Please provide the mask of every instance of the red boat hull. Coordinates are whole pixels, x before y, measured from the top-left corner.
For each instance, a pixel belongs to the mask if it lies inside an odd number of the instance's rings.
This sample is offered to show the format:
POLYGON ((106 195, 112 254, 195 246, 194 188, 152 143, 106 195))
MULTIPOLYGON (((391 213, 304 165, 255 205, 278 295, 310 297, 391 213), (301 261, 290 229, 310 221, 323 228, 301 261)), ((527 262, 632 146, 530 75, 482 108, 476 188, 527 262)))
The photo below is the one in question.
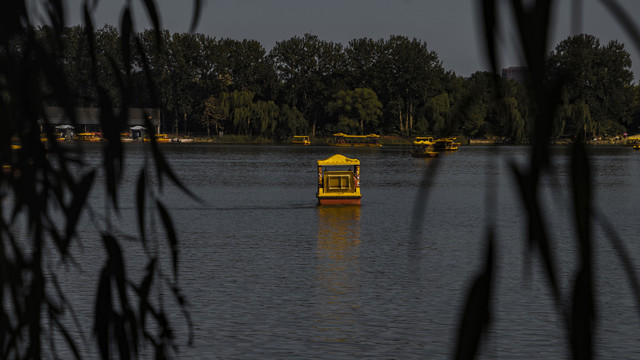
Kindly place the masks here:
POLYGON ((361 205, 361 198, 346 198, 342 197, 340 198, 318 198, 318 204, 321 205, 361 205))

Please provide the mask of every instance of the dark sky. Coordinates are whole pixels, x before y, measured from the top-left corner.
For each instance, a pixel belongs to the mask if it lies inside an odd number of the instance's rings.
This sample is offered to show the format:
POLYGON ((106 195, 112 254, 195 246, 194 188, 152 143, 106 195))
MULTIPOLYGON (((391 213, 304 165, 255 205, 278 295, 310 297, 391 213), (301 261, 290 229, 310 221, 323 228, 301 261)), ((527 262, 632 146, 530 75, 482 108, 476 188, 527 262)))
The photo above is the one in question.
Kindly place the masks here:
MULTIPOLYGON (((310 33, 324 40, 346 44, 356 38, 386 39, 391 35, 402 35, 426 42, 429 49, 437 53, 445 69, 455 71, 458 75, 467 76, 478 70, 487 70, 478 12, 479 0, 215 0, 203 0, 204 5, 200 22, 195 31, 217 38, 248 39, 258 40, 268 51, 277 42, 310 33)), ((571 6, 575 0, 558 0, 556 5, 549 51, 562 40, 575 33, 588 33, 597 37, 603 45, 612 40, 617 40, 625 44, 625 48, 632 56, 634 77, 640 78, 640 52, 613 17, 601 4, 603 0, 583 0, 582 16, 578 16, 571 6), (579 31, 573 31, 572 19, 581 18, 581 27, 579 31)), ((160 9, 162 27, 172 32, 188 32, 193 10, 193 0, 155 0, 160 9)), ((501 62, 502 67, 517 66, 522 63, 513 46, 516 34, 509 22, 503 22, 501 34, 502 41, 501 62)), ((100 0, 94 14, 96 28, 107 23, 117 25, 124 0, 100 0)), ((68 0, 68 18, 70 25, 81 23, 81 0, 68 0)), ((616 0, 637 20, 640 27, 640 0, 616 0)), ((149 26, 147 17, 141 6, 142 1, 132 1, 136 6, 134 10, 137 20, 137 31, 149 26)), ((502 0, 503 18, 507 19, 510 1, 502 0)))

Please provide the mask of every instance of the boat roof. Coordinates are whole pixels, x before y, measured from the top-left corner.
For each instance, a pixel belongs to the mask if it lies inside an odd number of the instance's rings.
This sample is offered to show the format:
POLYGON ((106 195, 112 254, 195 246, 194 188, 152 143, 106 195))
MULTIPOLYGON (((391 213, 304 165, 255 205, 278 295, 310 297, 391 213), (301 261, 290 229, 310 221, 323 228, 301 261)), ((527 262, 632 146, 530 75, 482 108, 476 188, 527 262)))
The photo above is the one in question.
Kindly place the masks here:
POLYGON ((339 154, 336 154, 324 160, 318 160, 317 162, 318 166, 331 166, 352 165, 360 165, 360 161, 357 159, 351 159, 339 154))
POLYGON ((378 138, 381 136, 376 134, 360 135, 350 135, 342 133, 336 133, 332 135, 335 137, 342 137, 367 138, 367 137, 374 138, 378 138))

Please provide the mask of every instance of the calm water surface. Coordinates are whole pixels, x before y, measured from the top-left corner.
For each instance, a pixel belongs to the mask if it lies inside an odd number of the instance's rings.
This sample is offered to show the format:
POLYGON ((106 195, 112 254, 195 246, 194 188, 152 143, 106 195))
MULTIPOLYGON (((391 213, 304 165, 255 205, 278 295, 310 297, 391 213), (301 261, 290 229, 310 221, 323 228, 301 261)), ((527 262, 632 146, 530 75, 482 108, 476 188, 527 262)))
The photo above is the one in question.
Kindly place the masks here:
MULTIPOLYGON (((189 300, 194 326, 194 345, 181 347, 180 358, 209 359, 438 359, 452 358, 459 316, 469 284, 482 266, 488 223, 494 223, 498 260, 491 332, 483 345, 481 358, 528 359, 560 359, 568 357, 565 333, 540 269, 540 260, 526 251, 526 221, 509 164, 525 164, 527 147, 465 147, 436 161, 409 157, 409 147, 385 147, 377 149, 341 149, 328 147, 188 145, 167 145, 162 149, 186 186, 203 200, 200 204, 166 183, 160 198, 171 211, 180 239, 180 282, 189 300), (317 207, 315 196, 316 172, 315 161, 338 153, 361 160, 362 207, 317 207)), ((640 323, 622 266, 614 250, 595 222, 598 299, 598 359, 640 358, 640 323)), ((592 148, 598 210, 612 222, 635 264, 640 264, 637 205, 640 193, 640 154, 626 148, 592 148)), ((572 216, 567 188, 568 148, 557 148, 551 176, 546 177, 543 186, 544 211, 557 252, 564 297, 570 296, 569 283, 575 272, 572 216)), ((146 159, 141 146, 131 145, 121 197, 123 210, 114 227, 123 233, 136 234, 134 190, 139 167, 146 159)), ((84 241, 82 258, 86 270, 96 265, 91 243, 84 241)), ((99 190, 91 196, 96 208, 101 209, 102 194, 99 190)), ((83 235, 91 237, 92 227, 86 226, 83 235)), ((91 288, 78 293, 90 296, 95 289, 91 288)), ((79 310, 91 314, 91 306, 79 310)))

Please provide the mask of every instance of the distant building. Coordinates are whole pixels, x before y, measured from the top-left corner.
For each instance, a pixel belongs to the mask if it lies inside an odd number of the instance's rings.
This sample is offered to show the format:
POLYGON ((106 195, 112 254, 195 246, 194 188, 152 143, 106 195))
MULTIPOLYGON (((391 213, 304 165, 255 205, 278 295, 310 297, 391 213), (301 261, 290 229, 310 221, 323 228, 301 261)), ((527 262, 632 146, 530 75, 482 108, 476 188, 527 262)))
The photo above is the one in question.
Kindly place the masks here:
POLYGON ((515 80, 517 82, 521 84, 525 83, 527 80, 529 75, 527 67, 510 67, 502 69, 502 78, 505 79, 515 80))

